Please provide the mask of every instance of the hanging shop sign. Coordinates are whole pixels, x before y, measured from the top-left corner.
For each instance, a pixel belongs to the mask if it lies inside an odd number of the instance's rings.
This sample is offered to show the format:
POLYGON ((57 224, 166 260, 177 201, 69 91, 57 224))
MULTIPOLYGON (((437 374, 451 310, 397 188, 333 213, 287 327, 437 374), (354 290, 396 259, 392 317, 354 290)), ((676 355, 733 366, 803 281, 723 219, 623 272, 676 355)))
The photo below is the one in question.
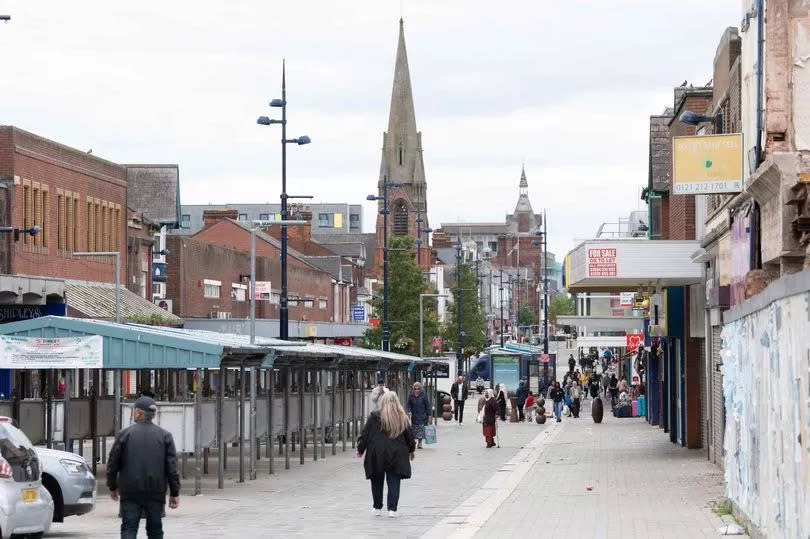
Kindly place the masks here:
POLYGON ((633 307, 634 301, 635 293, 631 292, 621 292, 620 295, 620 307, 624 308, 625 307, 633 307))
POLYGON ((633 351, 637 350, 639 346, 643 345, 644 341, 644 333, 633 333, 626 335, 626 348, 633 351))
POLYGON ((743 138, 741 133, 730 134, 678 137, 673 137, 673 193, 679 195, 690 194, 734 193, 742 191, 743 179, 743 138))
POLYGON ((36 338, 12 336, 0 336, 0 368, 21 369, 60 369, 83 368, 102 368, 103 354, 103 336, 94 336, 51 338, 36 338))

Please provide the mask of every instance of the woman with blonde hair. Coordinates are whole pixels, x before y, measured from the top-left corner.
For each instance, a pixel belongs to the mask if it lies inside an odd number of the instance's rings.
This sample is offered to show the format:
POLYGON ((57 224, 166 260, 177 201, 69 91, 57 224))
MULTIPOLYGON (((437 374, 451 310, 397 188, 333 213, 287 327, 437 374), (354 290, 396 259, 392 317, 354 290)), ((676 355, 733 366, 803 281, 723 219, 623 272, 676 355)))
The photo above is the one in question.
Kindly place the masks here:
POLYGON ((365 453, 364 466, 366 478, 370 480, 373 499, 373 515, 380 516, 382 511, 383 485, 387 480, 388 490, 387 503, 388 517, 396 518, 400 489, 400 481, 411 477, 410 460, 414 459, 415 443, 411 430, 409 418, 400 403, 396 393, 388 391, 379 398, 379 409, 371 412, 357 444, 357 458, 361 457, 365 453))

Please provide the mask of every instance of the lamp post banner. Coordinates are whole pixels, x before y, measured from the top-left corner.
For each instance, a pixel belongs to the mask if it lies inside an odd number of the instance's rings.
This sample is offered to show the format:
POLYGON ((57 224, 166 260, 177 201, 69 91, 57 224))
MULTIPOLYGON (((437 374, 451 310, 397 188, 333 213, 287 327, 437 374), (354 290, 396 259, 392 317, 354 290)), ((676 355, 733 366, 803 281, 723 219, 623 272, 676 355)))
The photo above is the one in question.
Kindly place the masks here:
POLYGON ((80 368, 102 368, 103 358, 103 336, 94 336, 51 338, 39 338, 8 336, 0 336, 0 368, 19 369, 57 369, 80 368))

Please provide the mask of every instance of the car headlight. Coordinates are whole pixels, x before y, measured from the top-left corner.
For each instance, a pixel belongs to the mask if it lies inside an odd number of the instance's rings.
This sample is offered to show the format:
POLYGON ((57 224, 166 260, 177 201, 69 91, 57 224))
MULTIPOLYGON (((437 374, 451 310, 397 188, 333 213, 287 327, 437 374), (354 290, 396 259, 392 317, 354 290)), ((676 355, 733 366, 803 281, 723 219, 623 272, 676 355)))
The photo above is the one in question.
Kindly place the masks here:
POLYGON ((84 474, 86 471, 86 467, 84 463, 77 461, 64 459, 66 460, 60 460, 61 464, 66 471, 71 474, 84 474))

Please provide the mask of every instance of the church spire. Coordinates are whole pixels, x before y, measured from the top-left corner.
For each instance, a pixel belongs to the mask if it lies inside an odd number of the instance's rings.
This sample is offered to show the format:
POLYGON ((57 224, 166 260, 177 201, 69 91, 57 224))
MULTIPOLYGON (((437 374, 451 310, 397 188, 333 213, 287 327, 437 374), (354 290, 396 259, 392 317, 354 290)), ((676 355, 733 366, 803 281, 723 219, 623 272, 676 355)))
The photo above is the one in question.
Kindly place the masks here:
POLYGON ((528 192, 528 183, 526 178, 525 169, 525 165, 522 165, 522 169, 519 187, 520 189, 520 193, 521 195, 526 194, 527 196, 528 192))
POLYGON ((399 26, 399 35, 396 58, 388 127, 388 134, 401 133, 410 136, 416 136, 416 126, 414 106, 405 39, 404 32, 404 21, 400 17, 399 26))

